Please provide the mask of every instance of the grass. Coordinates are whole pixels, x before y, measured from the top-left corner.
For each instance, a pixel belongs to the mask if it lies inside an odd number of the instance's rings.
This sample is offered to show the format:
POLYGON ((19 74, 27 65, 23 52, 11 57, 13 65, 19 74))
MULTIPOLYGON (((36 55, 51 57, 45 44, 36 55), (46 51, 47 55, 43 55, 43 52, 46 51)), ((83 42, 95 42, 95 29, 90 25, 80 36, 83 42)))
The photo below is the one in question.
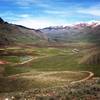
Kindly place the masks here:
POLYGON ((50 71, 52 72, 38 72, 34 71, 34 73, 26 73, 14 76, 2 78, 0 78, 0 92, 8 92, 19 91, 23 91, 33 88, 41 88, 56 87, 70 84, 70 82, 80 80, 83 78, 87 77, 88 75, 87 73, 83 73, 77 72, 72 73, 63 71, 59 72, 59 71, 54 72, 50 71))
POLYGON ((95 49, 94 50, 88 51, 86 53, 84 57, 82 57, 84 58, 80 60, 80 64, 81 63, 85 64, 83 63, 88 64, 100 64, 100 51, 95 49))
MULTIPOLYGON (((77 71, 81 71, 85 70, 87 71, 91 71, 95 73, 95 76, 100 76, 99 70, 98 70, 100 65, 98 64, 91 65, 85 64, 79 64, 80 59, 83 57, 84 53, 83 54, 84 50, 84 49, 80 51, 80 52, 76 54, 72 53, 72 50, 74 49, 70 48, 33 48, 33 49, 31 48, 30 50, 36 51, 39 54, 36 56, 47 56, 47 57, 35 59, 34 61, 28 64, 24 65, 20 66, 22 65, 15 67, 8 66, 4 67, 6 68, 6 73, 9 75, 11 75, 15 73, 20 73, 34 70, 41 71, 66 71, 64 70, 68 71, 66 70, 77 71)), ((29 50, 29 48, 27 49, 29 50)))
POLYGON ((0 56, 0 60, 1 60, 13 63, 17 63, 28 60, 32 57, 30 56, 0 56))
MULTIPOLYGON (((31 88, 41 88, 63 85, 68 83, 68 79, 69 80, 79 80, 85 77, 87 75, 75 74, 69 73, 71 74, 59 73, 62 71, 92 71, 95 75, 96 76, 100 77, 100 71, 98 70, 100 65, 98 64, 91 65, 89 64, 81 64, 79 63, 80 59, 82 59, 84 55, 86 48, 80 49, 81 48, 76 48, 80 50, 78 53, 73 53, 72 50, 76 47, 72 48, 53 48, 49 47, 51 48, 27 48, 23 51, 28 52, 35 52, 37 55, 31 55, 36 57, 37 56, 38 58, 39 59, 35 59, 27 64, 16 66, 11 66, 10 64, 8 65, 4 65, 5 69, 4 76, 15 75, 15 74, 19 74, 20 78, 19 76, 16 80, 8 79, 0 79, 1 83, 1 88, 3 88, 9 85, 10 84, 12 84, 12 86, 9 86, 8 89, 3 90, 6 91, 15 91, 13 90, 18 91, 23 90, 31 88), (33 78, 37 75, 38 76, 41 72, 48 73, 52 72, 52 73, 53 74, 49 74, 41 75, 40 79, 39 77, 33 78), (33 73, 32 75, 27 75, 27 74, 24 76, 23 74, 21 77, 21 73, 33 73), (67 81, 61 81, 61 79, 66 79, 67 81), (58 71, 58 73, 57 74, 53 73, 53 72, 58 71), (17 88, 15 89, 15 87, 18 82, 17 88), (23 85, 20 85, 22 81, 23 85), (5 82, 6 82, 4 86, 3 83, 5 82), (57 80, 55 82, 55 79, 59 79, 57 80), (49 80, 51 79, 52 81, 49 80), (36 70, 36 74, 35 72, 36 70), (41 58, 42 57, 44 58, 41 58), (11 87, 11 90, 10 89, 11 87)), ((10 61, 11 60, 14 62, 18 62, 19 58, 18 56, 18 58, 15 56, 8 56, 8 58, 6 57, 1 57, 1 59, 8 60, 10 61)), ((24 57, 25 59, 30 56, 26 55, 27 56, 22 56, 22 60, 23 58, 24 57)), ((18 50, 17 51, 18 53, 18 50)))
MULTIPOLYGON (((0 78, 0 92, 12 92, 19 91, 23 91, 27 90, 31 88, 36 88, 38 85, 38 88, 43 86, 42 85, 41 83, 34 80, 27 79, 21 78, 0 78)), ((44 86, 46 85, 44 84, 43 84, 44 86)))
POLYGON ((6 67, 5 65, 5 69, 4 76, 15 75, 16 74, 28 72, 32 70, 32 68, 28 67, 24 68, 26 67, 15 67, 7 65, 6 67))
POLYGON ((16 63, 20 61, 20 58, 17 56, 0 56, 0 60, 3 60, 9 62, 15 62, 16 63))

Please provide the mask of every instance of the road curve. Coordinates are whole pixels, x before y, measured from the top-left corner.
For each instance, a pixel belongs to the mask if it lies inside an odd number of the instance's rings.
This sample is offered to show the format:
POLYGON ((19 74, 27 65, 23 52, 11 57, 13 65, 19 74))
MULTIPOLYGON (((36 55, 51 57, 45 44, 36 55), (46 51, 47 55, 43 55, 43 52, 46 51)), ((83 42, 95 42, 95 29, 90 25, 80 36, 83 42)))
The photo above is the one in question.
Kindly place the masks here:
POLYGON ((89 73, 89 76, 88 76, 83 79, 76 81, 70 83, 72 84, 79 83, 87 80, 92 78, 94 75, 94 73, 89 71, 81 71, 79 72, 85 73, 89 73))

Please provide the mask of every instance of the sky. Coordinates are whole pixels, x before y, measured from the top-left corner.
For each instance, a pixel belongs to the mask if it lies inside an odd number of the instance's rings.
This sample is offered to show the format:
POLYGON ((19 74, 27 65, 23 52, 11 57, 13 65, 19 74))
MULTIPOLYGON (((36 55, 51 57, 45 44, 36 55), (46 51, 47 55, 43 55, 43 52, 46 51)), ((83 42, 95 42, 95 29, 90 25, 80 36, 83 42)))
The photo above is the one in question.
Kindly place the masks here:
POLYGON ((96 21, 100 22, 100 0, 0 0, 0 17, 1 17, 5 20, 11 23, 16 24, 22 25, 31 28, 35 28, 35 29, 47 27, 51 26, 55 26, 68 25, 85 22, 92 22, 96 21))

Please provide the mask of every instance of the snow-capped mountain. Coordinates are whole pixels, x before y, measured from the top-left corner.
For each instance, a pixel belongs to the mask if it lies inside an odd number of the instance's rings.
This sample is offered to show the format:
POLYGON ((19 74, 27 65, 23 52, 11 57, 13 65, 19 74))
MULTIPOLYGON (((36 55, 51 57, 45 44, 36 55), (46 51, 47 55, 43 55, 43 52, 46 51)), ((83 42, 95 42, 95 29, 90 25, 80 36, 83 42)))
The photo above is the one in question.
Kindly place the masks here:
POLYGON ((98 22, 99 23, 95 22, 90 22, 92 23, 80 23, 75 25, 69 26, 61 26, 49 27, 41 29, 39 30, 41 31, 47 36, 50 41, 61 42, 59 41, 64 42, 70 42, 75 41, 73 42, 82 41, 95 41, 93 42, 97 41, 100 41, 100 23, 98 22))

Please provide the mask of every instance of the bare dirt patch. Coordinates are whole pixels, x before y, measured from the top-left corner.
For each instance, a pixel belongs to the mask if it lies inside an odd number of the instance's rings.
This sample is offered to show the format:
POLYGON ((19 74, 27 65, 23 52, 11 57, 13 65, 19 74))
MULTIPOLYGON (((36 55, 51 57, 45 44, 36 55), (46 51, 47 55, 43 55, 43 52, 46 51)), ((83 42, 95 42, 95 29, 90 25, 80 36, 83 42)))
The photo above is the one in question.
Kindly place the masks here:
POLYGON ((5 60, 0 60, 0 65, 7 64, 11 62, 3 61, 5 60))

